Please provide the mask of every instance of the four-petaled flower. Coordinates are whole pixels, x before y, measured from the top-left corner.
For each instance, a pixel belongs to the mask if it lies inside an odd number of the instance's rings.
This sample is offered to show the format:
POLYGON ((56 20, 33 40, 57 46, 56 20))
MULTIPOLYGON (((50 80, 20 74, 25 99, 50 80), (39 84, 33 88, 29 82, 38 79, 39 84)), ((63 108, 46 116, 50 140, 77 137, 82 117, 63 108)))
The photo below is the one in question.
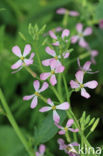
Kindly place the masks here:
POLYGON ((60 8, 58 9, 57 9, 56 13, 59 14, 63 15, 66 14, 70 15, 71 16, 79 16, 79 13, 76 11, 71 11, 64 8, 60 8))
POLYGON ((81 96, 85 97, 86 98, 90 98, 90 95, 86 92, 85 87, 87 87, 91 89, 92 89, 96 88, 98 84, 97 81, 93 80, 83 84, 84 72, 83 71, 79 71, 75 74, 76 80, 77 81, 71 80, 70 82, 71 88, 76 89, 76 90, 79 89, 81 90, 81 96))
POLYGON ((53 112, 53 120, 57 123, 59 123, 60 119, 60 117, 56 110, 68 110, 70 105, 69 104, 68 102, 65 102, 59 105, 54 105, 53 101, 51 101, 50 97, 47 101, 47 103, 51 106, 46 106, 41 108, 39 111, 42 112, 46 112, 52 110, 53 112))
MULTIPOLYGON (((57 65, 61 66, 59 65, 61 65, 60 58, 61 60, 61 55, 59 55, 57 56, 55 51, 49 47, 46 47, 45 51, 50 55, 54 57, 53 58, 47 59, 42 61, 42 64, 45 66, 50 66, 50 64, 52 60, 56 60, 57 61, 57 65)), ((64 52, 62 55, 62 56, 64 59, 68 58, 70 53, 68 52, 64 52)))
POLYGON ((45 150, 46 150, 45 145, 41 144, 39 147, 39 149, 36 153, 36 156, 44 156, 45 150))
POLYGON ((45 91, 48 87, 48 83, 46 82, 44 82, 40 90, 40 82, 37 80, 35 80, 33 84, 35 90, 34 94, 26 96, 23 97, 23 100, 28 100, 32 99, 31 106, 31 108, 35 108, 37 106, 38 102, 38 97, 39 97, 41 92, 45 91))
POLYGON ((52 61, 51 61, 50 65, 51 71, 50 72, 46 72, 41 74, 40 77, 41 80, 45 80, 50 77, 50 82, 53 86, 56 85, 57 82, 55 74, 58 73, 60 73, 64 71, 64 66, 60 65, 58 67, 57 62, 58 61, 54 60, 52 61))
POLYGON ((73 44, 77 42, 78 40, 79 42, 79 44, 80 46, 85 48, 88 47, 88 43, 85 41, 84 37, 92 34, 92 28, 91 27, 87 27, 83 32, 83 25, 80 23, 79 22, 76 26, 76 27, 78 34, 79 35, 72 36, 71 40, 71 44, 72 42, 73 44))
POLYGON ((76 142, 71 143, 67 145, 68 144, 65 144, 64 140, 61 138, 59 138, 57 142, 58 142, 59 146, 59 150, 64 150, 65 152, 66 153, 70 156, 77 156, 77 152, 74 147, 77 146, 78 146, 80 145, 76 142))
POLYGON ((69 119, 67 122, 66 126, 64 127, 61 126, 57 123, 55 123, 56 126, 60 129, 62 129, 58 132, 60 135, 64 135, 68 130, 72 132, 78 132, 79 130, 80 129, 76 129, 70 128, 74 122, 74 120, 73 119, 69 119))
MULTIPOLYGON (((52 45, 57 46, 61 45, 60 44, 57 37, 53 31, 49 31, 49 33, 50 37, 54 39, 56 42, 52 43, 52 45)), ((63 39, 65 42, 69 42, 68 41, 66 38, 69 36, 70 32, 68 29, 64 29, 62 32, 61 39, 62 37, 62 41, 63 39)))
POLYGON ((18 71, 23 68, 23 65, 30 66, 28 65, 33 64, 33 61, 34 53, 31 53, 31 55, 29 59, 26 58, 26 56, 30 53, 31 49, 31 47, 28 43, 27 45, 25 45, 24 51, 22 55, 20 48, 18 46, 14 46, 12 49, 12 51, 15 55, 19 57, 19 59, 16 63, 11 66, 12 69, 19 69, 16 71, 18 71))

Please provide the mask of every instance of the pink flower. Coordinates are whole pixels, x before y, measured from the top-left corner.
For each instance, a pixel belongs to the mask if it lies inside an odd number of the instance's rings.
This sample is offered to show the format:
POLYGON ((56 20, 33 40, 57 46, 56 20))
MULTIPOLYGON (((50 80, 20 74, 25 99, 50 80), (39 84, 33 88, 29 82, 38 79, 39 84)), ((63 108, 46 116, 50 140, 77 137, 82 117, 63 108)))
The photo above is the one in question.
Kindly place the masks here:
POLYGON ((59 105, 55 106, 53 102, 52 102, 50 98, 47 100, 47 103, 51 106, 46 106, 41 108, 39 111, 42 112, 46 112, 52 110, 53 112, 53 119, 57 124, 60 120, 60 119, 59 115, 56 110, 68 110, 69 108, 69 103, 67 102, 65 102, 59 105))
POLYGON ((89 97, 90 99, 90 95, 86 92, 85 87, 87 87, 91 89, 92 89, 96 88, 98 84, 97 81, 93 80, 83 84, 84 72, 83 71, 79 71, 75 74, 76 80, 77 81, 71 80, 70 82, 71 88, 76 89, 76 90, 79 89, 81 90, 81 96, 82 96, 88 99, 89 97))
POLYGON ((42 144, 39 146, 39 150, 36 152, 36 156, 44 156, 44 155, 46 148, 45 150, 45 145, 42 144))
POLYGON ((88 61, 82 66, 80 64, 80 60, 78 58, 77 61, 80 71, 81 69, 84 73, 87 72, 85 73, 90 73, 91 71, 91 67, 90 69, 91 63, 92 62, 88 61))
MULTIPOLYGON (((62 40, 65 40, 63 41, 68 42, 68 40, 66 38, 70 35, 70 31, 68 29, 64 29, 61 36, 62 40)), ((57 37, 53 31, 49 31, 49 33, 50 37, 54 39, 55 40, 57 41, 52 44, 52 45, 57 46, 61 45, 60 44, 57 37)))
POLYGON ((94 72, 93 73, 91 67, 90 69, 91 64, 91 63, 92 62, 88 61, 82 66, 80 65, 80 61, 81 60, 77 59, 77 64, 78 62, 79 69, 85 73, 93 74, 98 73, 98 71, 94 72))
POLYGON ((37 80, 35 80, 33 84, 35 90, 34 94, 25 96, 24 95, 23 100, 28 100, 32 99, 31 106, 32 109, 36 107, 38 103, 38 97, 39 97, 41 92, 45 91, 48 87, 48 83, 46 82, 44 82, 40 90, 40 82, 37 80))
POLYGON ((51 71, 50 72, 46 72, 41 74, 40 77, 41 80, 45 80, 50 77, 50 82, 53 86, 56 85, 57 82, 55 74, 58 73, 60 73, 64 71, 64 66, 60 65, 58 67, 57 62, 58 61, 54 60, 52 61, 51 61, 50 65, 51 71))
POLYGON ((12 51, 15 55, 19 57, 19 59, 16 63, 11 66, 12 69, 19 69, 16 71, 18 71, 23 68, 24 63, 26 66, 30 66, 28 65, 33 64, 33 60, 34 54, 33 52, 28 60, 26 57, 30 52, 31 50, 31 46, 28 44, 26 44, 24 50, 23 54, 21 54, 21 51, 19 47, 18 46, 14 46, 12 49, 12 51))
POLYGON ((71 143, 67 145, 65 144, 64 140, 60 138, 59 140, 58 138, 59 150, 64 150, 65 152, 66 153, 70 156, 77 156, 77 152, 74 147, 74 146, 78 146, 80 145, 76 142, 71 143))
MULTIPOLYGON (((45 66, 50 66, 50 62, 53 60, 56 60, 58 65, 60 66, 61 65, 60 58, 61 60, 61 56, 59 55, 57 56, 55 51, 49 47, 46 47, 45 51, 50 55, 54 57, 53 58, 47 59, 42 61, 42 64, 45 66)), ((65 59, 69 57, 70 53, 68 52, 64 52, 62 55, 63 58, 65 59)))
POLYGON ((62 130, 59 131, 59 135, 64 135, 68 130, 72 132, 78 132, 79 130, 80 129, 76 129, 70 128, 74 122, 74 120, 73 119, 69 119, 67 122, 66 126, 64 127, 61 126, 57 123, 55 123, 56 126, 60 129, 62 130))
POLYGON ((79 16, 79 13, 76 11, 70 11, 64 8, 60 8, 58 9, 57 9, 56 13, 59 14, 63 15, 66 14, 70 15, 71 16, 79 16))
POLYGON ((50 31, 53 31, 55 33, 56 32, 60 32, 64 29, 61 27, 57 27, 53 29, 48 31, 48 32, 43 35, 44 36, 48 36, 50 31))
POLYGON ((71 43, 75 44, 78 40, 79 41, 79 45, 82 47, 86 48, 88 45, 88 44, 84 39, 84 37, 92 34, 92 28, 91 27, 87 27, 83 32, 83 25, 80 23, 79 22, 76 26, 76 30, 77 28, 78 35, 72 36, 71 41, 71 43))
POLYGON ((103 18, 101 21, 100 19, 99 25, 100 29, 103 29, 103 18))
POLYGON ((89 51, 89 52, 91 56, 91 62, 94 64, 96 64, 95 58, 98 54, 99 52, 96 50, 92 50, 89 45, 85 48, 89 51))

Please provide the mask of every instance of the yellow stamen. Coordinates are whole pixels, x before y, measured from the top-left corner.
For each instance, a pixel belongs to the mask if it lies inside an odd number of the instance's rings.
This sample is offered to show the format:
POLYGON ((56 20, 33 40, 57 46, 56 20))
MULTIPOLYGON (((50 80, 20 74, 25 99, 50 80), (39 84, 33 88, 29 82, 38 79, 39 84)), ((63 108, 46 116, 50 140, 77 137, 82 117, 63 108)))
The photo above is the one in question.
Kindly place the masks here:
POLYGON ((52 110, 56 110, 56 106, 52 106, 52 110))
POLYGON ((19 59, 24 60, 24 57, 23 56, 19 59))
POLYGON ((39 96, 41 95, 37 92, 33 93, 37 96, 39 96))
POLYGON ((55 71, 53 70, 52 69, 51 74, 55 74, 55 71))
POLYGON ((58 56, 53 57, 57 60, 58 60, 58 56))
POLYGON ((84 88, 84 84, 80 84, 80 88, 84 88))
POLYGON ((68 129, 66 126, 64 129, 67 133, 68 129))

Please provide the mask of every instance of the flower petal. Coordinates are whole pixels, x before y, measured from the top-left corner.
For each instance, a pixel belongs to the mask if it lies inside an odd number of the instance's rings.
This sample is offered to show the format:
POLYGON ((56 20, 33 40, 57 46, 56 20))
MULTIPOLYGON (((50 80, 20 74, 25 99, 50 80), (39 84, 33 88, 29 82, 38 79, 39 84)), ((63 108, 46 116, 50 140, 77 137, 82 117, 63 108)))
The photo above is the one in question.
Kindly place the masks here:
POLYGON ((57 67, 55 71, 55 73, 62 73, 64 71, 65 67, 61 65, 57 67))
POLYGON ((84 84, 84 86, 92 89, 96 88, 98 84, 98 82, 94 80, 93 80, 91 81, 90 81, 84 84))
POLYGON ((38 152, 36 152, 36 156, 40 156, 40 153, 38 152))
POLYGON ((80 145, 76 142, 71 143, 72 146, 78 146, 80 145))
POLYGON ((77 31, 80 33, 81 33, 83 29, 83 25, 80 23, 79 22, 76 26, 77 31))
POLYGON ((31 49, 31 45, 28 44, 26 45, 25 46, 23 54, 23 57, 25 57, 30 53, 31 49))
POLYGON ((54 106, 54 105, 51 99, 49 98, 48 97, 47 102, 50 106, 54 106))
POLYGON ((51 74, 50 81, 50 82, 53 86, 56 85, 57 82, 56 77, 54 74, 52 76, 51 74))
POLYGON ((35 90, 38 91, 40 87, 40 82, 37 80, 35 80, 33 84, 35 90))
POLYGON ((55 124, 59 129, 63 129, 63 127, 59 125, 59 124, 55 122, 55 124))
POLYGON ((27 66, 33 64, 33 60, 29 59, 24 59, 24 61, 27 66))
POLYGON ((57 36, 55 34, 51 29, 49 32, 50 37, 57 40, 57 36))
POLYGON ((68 37, 70 33, 71 32, 67 29, 64 29, 62 33, 62 40, 64 37, 68 37))
POLYGON ((29 60, 30 58, 32 60, 35 55, 35 53, 31 53, 29 60))
POLYGON ((84 48, 88 47, 88 44, 82 37, 79 42, 79 45, 84 48))
POLYGON ((46 47, 45 51, 50 55, 52 56, 56 56, 56 54, 54 50, 49 47, 46 47))
POLYGON ((51 110, 53 108, 46 106, 44 107, 43 107, 38 111, 42 112, 46 112, 51 110))
POLYGON ((84 72, 82 71, 78 71, 75 75, 76 78, 79 83, 82 84, 83 82, 84 72))
POLYGON ((22 67, 22 60, 18 60, 16 63, 11 66, 12 69, 16 69, 20 67, 21 65, 22 67))
POLYGON ((81 96, 82 96, 88 99, 89 97, 90 99, 90 96, 83 87, 81 90, 81 96))
POLYGON ((48 87, 49 86, 47 82, 44 82, 40 90, 38 91, 41 92, 45 91, 48 87))
POLYGON ((29 100, 33 98, 34 94, 32 95, 25 96, 24 95, 23 100, 29 100))
POLYGON ((67 122, 66 127, 71 127, 74 122, 74 120, 73 119, 69 119, 67 122))
POLYGON ((79 70, 80 71, 76 72, 75 76, 78 82, 81 84, 83 83, 84 72, 79 70))
POLYGON ((98 51, 96 50, 92 50, 91 53, 92 56, 94 57, 98 55, 98 51))
POLYGON ((64 140, 60 138, 61 139, 57 139, 59 140, 57 141, 59 145, 59 150, 61 150, 65 149, 65 144, 64 140))
POLYGON ((60 135, 64 135, 65 133, 65 131, 63 130, 61 130, 57 133, 60 135))
POLYGON ((88 61, 84 64, 83 69, 85 71, 91 70, 90 69, 90 67, 91 63, 92 62, 88 61))
POLYGON ((44 66, 49 66, 50 65, 50 61, 53 59, 45 59, 47 60, 43 60, 42 63, 44 66))
POLYGON ((60 8, 56 10, 56 13, 59 14, 65 14, 67 10, 64 8, 60 8))
POLYGON ((35 96, 32 101, 31 103, 31 107, 32 109, 36 107, 38 102, 38 98, 39 97, 35 96))
POLYGON ((61 104, 56 106, 56 109, 65 110, 69 109, 69 105, 70 106, 68 102, 65 102, 61 104))
POLYGON ((92 33, 92 28, 90 27, 88 27, 84 30, 83 35, 86 36, 93 34, 92 33))
POLYGON ((40 154, 44 154, 45 150, 45 145, 41 144, 39 148, 40 154))
POLYGON ((57 110, 53 110, 53 120, 57 123, 59 123, 60 119, 60 118, 57 112, 55 111, 57 110))
POLYGON ((59 41, 56 42, 51 44, 54 46, 59 46, 60 45, 59 41))
POLYGON ((76 81, 72 80, 71 79, 70 84, 71 88, 79 88, 80 86, 76 81))
POLYGON ((69 128, 70 131, 73 132, 78 132, 80 130, 78 129, 69 128))
POLYGON ((12 49, 12 51, 16 56, 21 57, 22 56, 20 48, 18 46, 14 46, 12 49))
POLYGON ((79 13, 75 11, 69 11, 69 15, 74 16, 79 16, 79 13))
POLYGON ((71 39, 71 43, 74 44, 78 41, 79 37, 78 35, 74 35, 76 36, 72 36, 71 39))
POLYGON ((45 80, 52 74, 49 72, 45 73, 43 73, 40 75, 40 79, 43 80, 45 80))
POLYGON ((65 59, 69 57, 70 55, 70 53, 68 52, 65 53, 64 51, 63 56, 65 59))

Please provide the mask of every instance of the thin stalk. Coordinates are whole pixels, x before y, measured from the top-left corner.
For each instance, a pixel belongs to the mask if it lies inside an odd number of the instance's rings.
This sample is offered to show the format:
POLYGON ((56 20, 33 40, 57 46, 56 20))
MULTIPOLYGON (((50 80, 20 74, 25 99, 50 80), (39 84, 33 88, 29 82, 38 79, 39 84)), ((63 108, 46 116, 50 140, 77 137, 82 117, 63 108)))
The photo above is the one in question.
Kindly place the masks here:
POLYGON ((6 115, 8 119, 15 131, 17 135, 21 141, 29 155, 30 156, 35 156, 35 154, 33 150, 28 143, 20 129, 15 120, 11 112, 7 103, 3 94, 2 90, 0 88, 0 98, 4 109, 6 113, 6 115))

